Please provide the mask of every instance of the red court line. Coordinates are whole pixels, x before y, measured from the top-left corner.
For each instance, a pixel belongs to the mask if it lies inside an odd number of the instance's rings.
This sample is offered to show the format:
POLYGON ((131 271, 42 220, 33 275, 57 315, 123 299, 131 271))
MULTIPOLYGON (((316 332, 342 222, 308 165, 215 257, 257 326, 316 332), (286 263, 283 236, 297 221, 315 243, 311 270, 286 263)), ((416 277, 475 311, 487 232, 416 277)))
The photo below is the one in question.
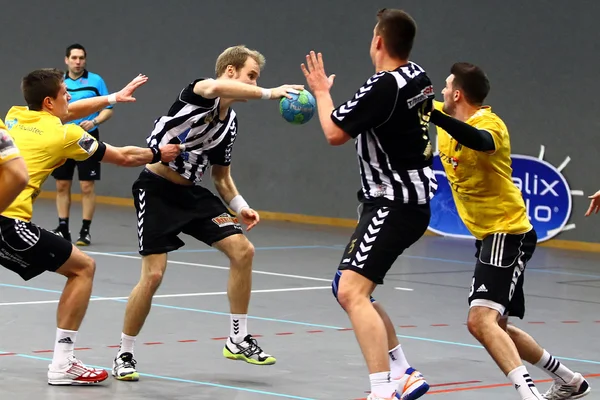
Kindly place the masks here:
POLYGON ((430 387, 453 386, 460 385, 472 384, 476 383, 480 383, 483 381, 477 380, 473 380, 471 381, 457 382, 453 382, 437 384, 431 384, 430 387))
POLYGON ((186 343, 197 342, 197 340, 191 339, 189 340, 178 340, 178 342, 182 343, 186 343))
POLYGON ((400 325, 399 328, 415 328, 418 326, 414 325, 400 325))
POLYGON ((446 327, 450 325, 446 324, 432 324, 429 326, 436 327, 446 327))
MULTIPOLYGON (((464 391, 468 391, 488 389, 502 387, 511 387, 513 383, 502 383, 500 384, 490 384, 473 386, 456 388, 445 389, 430 391, 427 392, 427 395, 444 394, 464 391)), ((535 380, 535 384, 552 382, 552 379, 547 379, 543 380, 535 380)), ((586 378, 595 378, 600 377, 600 374, 589 374, 583 376, 586 378)), ((430 385, 433 386, 449 385, 447 384, 440 384, 436 385, 430 385)), ((355 399, 358 400, 368 400, 365 398, 355 399)))
POLYGON ((325 331, 321 330, 310 330, 306 332, 310 334, 318 333, 322 333, 325 331))
MULTIPOLYGON (((450 393, 464 391, 479 390, 495 388, 502 387, 511 387, 513 383, 503 383, 499 384, 492 384, 472 386, 467 387, 444 389, 440 390, 430 391, 427 393, 428 395, 450 393)), ((536 384, 541 383, 548 383, 554 381, 551 379, 546 379, 542 380, 536 380, 535 382, 536 384)), ((600 377, 600 374, 590 374, 586 375, 583 375, 587 378, 593 378, 600 377)))
POLYGON ((15 353, 4 353, 0 354, 0 356, 13 356, 17 354, 15 353))
POLYGON ((569 324, 576 324, 580 322, 578 321, 562 321, 562 323, 569 324))
POLYGON ((160 345, 165 343, 162 342, 146 342, 142 344, 146 345, 160 345))
POLYGON ((282 332, 278 333, 275 333, 275 335, 283 336, 284 335, 292 335, 295 333, 293 332, 282 332))

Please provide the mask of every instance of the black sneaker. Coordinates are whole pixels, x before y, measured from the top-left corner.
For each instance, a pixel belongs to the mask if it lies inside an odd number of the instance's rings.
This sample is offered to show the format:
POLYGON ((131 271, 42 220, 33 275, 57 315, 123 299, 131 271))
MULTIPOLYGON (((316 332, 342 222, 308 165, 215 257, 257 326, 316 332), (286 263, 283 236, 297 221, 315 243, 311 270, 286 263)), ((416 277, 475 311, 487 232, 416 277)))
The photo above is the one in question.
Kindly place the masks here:
POLYGON ((89 232, 90 231, 82 231, 81 233, 80 231, 79 237, 76 243, 77 246, 89 246, 91 243, 91 236, 89 232))

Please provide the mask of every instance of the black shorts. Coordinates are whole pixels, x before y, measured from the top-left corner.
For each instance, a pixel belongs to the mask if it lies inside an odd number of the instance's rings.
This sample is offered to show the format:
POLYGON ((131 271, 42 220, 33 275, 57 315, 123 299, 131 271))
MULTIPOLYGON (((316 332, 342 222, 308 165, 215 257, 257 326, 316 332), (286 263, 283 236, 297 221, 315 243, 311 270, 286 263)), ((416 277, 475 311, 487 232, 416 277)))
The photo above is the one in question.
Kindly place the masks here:
POLYGON ((221 200, 206 188, 199 186, 184 186, 173 183, 155 174, 145 168, 133 185, 132 190, 138 220, 138 235, 139 253, 143 255, 167 253, 182 247, 185 243, 177 236, 181 233, 185 233, 209 245, 235 234, 243 234, 242 228, 237 219, 230 214, 221 200))
POLYGON ((537 244, 537 235, 534 229, 526 233, 516 235, 501 233, 496 233, 476 242, 477 251, 476 253, 477 261, 469 295, 469 306, 482 306, 494 309, 504 316, 513 316, 523 319, 525 312, 525 302, 523 286, 524 282, 524 273, 527 262, 531 259, 537 244))
MULTIPOLYGON (((73 180, 75 168, 77 167, 79 181, 98 181, 101 177, 101 162, 97 160, 92 160, 88 159, 83 161, 76 161, 72 159, 68 159, 64 164, 57 168, 52 172, 52 176, 57 180, 73 180)), ((99 128, 88 133, 99 141, 99 128)))
POLYGON ((430 205, 410 205, 406 204, 391 206, 380 206, 369 203, 364 203, 358 224, 346 248, 338 270, 352 270, 362 275, 377 284, 382 284, 386 274, 399 255, 422 237, 428 226, 430 219, 430 205))
POLYGON ((67 261, 71 255, 73 246, 70 242, 55 234, 41 228, 30 222, 0 216, 0 265, 18 274, 27 281, 47 271, 55 271, 67 261))

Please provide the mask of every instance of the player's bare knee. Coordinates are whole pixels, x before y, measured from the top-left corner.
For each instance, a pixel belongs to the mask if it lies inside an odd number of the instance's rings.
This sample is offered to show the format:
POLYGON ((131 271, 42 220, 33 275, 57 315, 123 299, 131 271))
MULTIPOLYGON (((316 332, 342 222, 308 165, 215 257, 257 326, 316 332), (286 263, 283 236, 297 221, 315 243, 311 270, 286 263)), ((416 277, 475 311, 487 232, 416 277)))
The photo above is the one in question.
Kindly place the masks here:
POLYGON ((81 181, 80 184, 81 191, 82 195, 89 195, 94 194, 94 182, 92 181, 81 181))
POLYGON ((71 181, 65 180, 57 180, 56 183, 57 192, 61 194, 64 194, 70 192, 71 186, 71 181))
POLYGON ((351 310, 356 303, 360 301, 360 293, 351 286, 353 285, 346 284, 342 284, 338 287, 337 294, 337 299, 340 305, 343 309, 347 311, 351 310))
POLYGON ((248 240, 246 239, 241 241, 236 247, 234 251, 230 255, 230 259, 233 266, 240 267, 245 267, 250 266, 255 254, 255 248, 253 244, 248 240))
POLYGON ((467 322, 467 327, 469 331, 475 338, 480 339, 484 333, 491 325, 496 323, 496 315, 495 310, 490 309, 483 307, 474 307, 470 309, 467 322))
POLYGON ((160 270, 156 269, 158 270, 154 270, 149 273, 145 275, 145 279, 143 281, 151 290, 155 292, 157 290, 161 283, 164 275, 164 270, 160 270))

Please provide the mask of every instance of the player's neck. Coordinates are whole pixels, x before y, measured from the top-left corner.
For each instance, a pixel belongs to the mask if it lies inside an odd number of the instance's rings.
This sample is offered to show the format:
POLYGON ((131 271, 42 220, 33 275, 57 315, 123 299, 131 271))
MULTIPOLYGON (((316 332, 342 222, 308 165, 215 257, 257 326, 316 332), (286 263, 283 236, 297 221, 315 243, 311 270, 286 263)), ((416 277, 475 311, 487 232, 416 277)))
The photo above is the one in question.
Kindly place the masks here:
POLYGON ((79 79, 84 73, 83 69, 82 72, 78 74, 75 73, 71 71, 68 72, 68 75, 70 79, 75 80, 79 79))
POLYGON ((464 122, 471 118, 479 109, 479 107, 476 107, 466 104, 465 105, 457 107, 453 116, 455 118, 459 120, 464 122))
POLYGON ((392 71, 397 69, 401 66, 408 64, 408 60, 385 57, 378 61, 375 66, 376 72, 387 71, 392 71))

